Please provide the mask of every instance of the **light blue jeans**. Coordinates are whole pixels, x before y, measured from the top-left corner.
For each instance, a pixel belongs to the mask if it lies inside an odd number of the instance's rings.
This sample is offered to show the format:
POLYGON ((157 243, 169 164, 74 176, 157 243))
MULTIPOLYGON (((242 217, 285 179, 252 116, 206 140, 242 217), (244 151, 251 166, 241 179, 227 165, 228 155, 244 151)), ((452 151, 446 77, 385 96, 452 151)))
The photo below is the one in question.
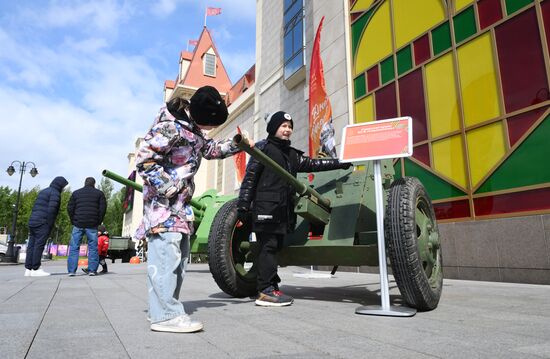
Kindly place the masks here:
POLYGON ((163 232, 165 233, 153 234, 148 235, 148 255, 147 280, 149 304, 149 316, 152 323, 168 320, 178 316, 186 314, 183 304, 179 300, 179 296, 188 260, 189 252, 190 248, 189 235, 176 232, 163 232))
POLYGON ((88 267, 89 271, 96 272, 99 264, 98 243, 97 228, 82 228, 73 226, 70 243, 70 250, 67 264, 68 272, 71 273, 75 273, 78 267, 79 252, 81 240, 83 235, 86 235, 88 242, 88 267))

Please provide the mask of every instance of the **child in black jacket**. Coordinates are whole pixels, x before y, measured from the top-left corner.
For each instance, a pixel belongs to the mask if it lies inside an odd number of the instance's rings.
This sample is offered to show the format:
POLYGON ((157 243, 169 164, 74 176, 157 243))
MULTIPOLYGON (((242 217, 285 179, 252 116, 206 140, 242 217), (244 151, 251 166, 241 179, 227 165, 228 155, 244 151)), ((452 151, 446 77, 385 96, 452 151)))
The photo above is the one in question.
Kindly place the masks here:
MULTIPOLYGON (((285 235, 293 231, 296 223, 296 216, 293 210, 294 206, 293 199, 295 191, 288 183, 274 172, 252 157, 247 166, 246 174, 241 185, 238 204, 238 217, 243 222, 251 214, 253 230, 259 243, 259 251, 256 264, 258 269, 257 284, 258 294, 255 304, 262 306, 286 306, 292 304, 293 298, 282 293, 279 289, 280 278, 277 274, 277 263, 276 252, 281 249, 285 235)), ((268 121, 267 128, 268 135, 267 139, 256 143, 256 147, 263 152, 283 168, 294 176, 299 172, 315 172, 350 168, 353 164, 340 162, 336 159, 314 159, 304 156, 302 152, 290 146, 290 137, 293 131, 293 124, 292 117, 287 113, 280 111, 273 114, 268 121)))

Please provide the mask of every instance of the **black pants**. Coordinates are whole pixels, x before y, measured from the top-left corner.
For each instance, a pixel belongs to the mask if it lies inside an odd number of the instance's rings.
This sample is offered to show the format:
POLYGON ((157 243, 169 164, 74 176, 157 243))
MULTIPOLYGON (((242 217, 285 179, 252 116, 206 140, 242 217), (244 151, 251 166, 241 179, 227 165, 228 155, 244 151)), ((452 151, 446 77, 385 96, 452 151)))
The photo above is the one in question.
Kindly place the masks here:
POLYGON ((25 268, 35 270, 39 269, 41 265, 41 259, 42 255, 45 245, 47 239, 50 233, 50 225, 44 224, 37 227, 29 227, 29 240, 27 246, 25 264, 25 268))
POLYGON ((285 235, 281 234, 277 234, 266 232, 257 232, 256 236, 259 246, 259 250, 256 265, 258 270, 257 281, 257 288, 259 292, 271 286, 278 290, 278 283, 281 281, 277 273, 277 253, 282 247, 285 235))
POLYGON ((100 254, 99 259, 99 263, 102 267, 102 273, 106 273, 108 271, 107 269, 106 256, 101 256, 100 254))

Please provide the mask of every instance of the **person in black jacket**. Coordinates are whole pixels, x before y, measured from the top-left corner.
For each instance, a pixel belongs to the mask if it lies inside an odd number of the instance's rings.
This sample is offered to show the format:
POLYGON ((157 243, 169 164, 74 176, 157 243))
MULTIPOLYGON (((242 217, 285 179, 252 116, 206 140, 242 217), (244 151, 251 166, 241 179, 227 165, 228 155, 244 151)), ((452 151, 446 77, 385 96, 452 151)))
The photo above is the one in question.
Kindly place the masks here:
MULTIPOLYGON (((296 216, 293 210, 295 190, 284 179, 252 157, 248 163, 246 173, 241 185, 238 203, 238 218, 242 222, 251 217, 253 230, 259 243, 259 251, 256 263, 258 269, 257 278, 258 295, 254 304, 262 306, 286 306, 292 304, 293 298, 282 293, 279 289, 280 278, 277 274, 277 263, 276 252, 281 249, 285 235, 293 231, 296 223, 296 216)), ((287 113, 280 111, 273 114, 270 118, 267 125, 268 138, 256 144, 258 148, 283 168, 294 176, 299 172, 314 172, 341 169, 349 169, 353 164, 340 162, 336 159, 314 159, 304 156, 302 152, 290 146, 290 137, 293 131, 293 124, 292 117, 287 113)))
POLYGON ((99 263, 98 246, 97 242, 98 238, 98 226, 102 223, 106 210, 106 201, 104 193, 95 187, 95 179, 91 177, 86 178, 84 187, 73 192, 70 198, 67 208, 69 216, 73 225, 70 244, 70 250, 67 264, 69 276, 75 276, 78 265, 79 249, 82 236, 86 235, 88 242, 88 275, 93 276, 97 274, 97 270, 99 263))
POLYGON ((51 183, 49 187, 40 191, 34 203, 29 220, 29 240, 27 246, 25 264, 25 276, 30 276, 37 277, 50 275, 50 273, 46 272, 41 269, 41 259, 46 241, 50 234, 59 211, 62 190, 68 183, 64 177, 58 175, 51 183))

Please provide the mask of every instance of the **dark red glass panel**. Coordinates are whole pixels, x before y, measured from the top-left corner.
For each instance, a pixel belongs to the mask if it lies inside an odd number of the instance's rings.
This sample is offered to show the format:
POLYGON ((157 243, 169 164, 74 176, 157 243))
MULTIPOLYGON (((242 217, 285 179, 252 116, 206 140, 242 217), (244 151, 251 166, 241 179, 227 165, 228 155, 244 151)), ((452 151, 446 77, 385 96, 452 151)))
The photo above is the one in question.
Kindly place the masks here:
POLYGON ((376 65, 376 66, 368 70, 367 72, 368 92, 372 91, 380 86, 380 81, 379 76, 378 65, 376 65))
POLYGON ((478 13, 479 17, 480 29, 483 29, 493 24, 498 21, 502 18, 502 10, 500 0, 480 0, 477 5, 478 7, 478 13))
POLYGON ((350 15, 351 19, 351 22, 355 21, 358 17, 359 17, 364 13, 358 12, 360 13, 353 13, 350 15))
POLYGON ((433 206, 437 220, 441 220, 447 219, 466 218, 470 216, 469 200, 459 200, 458 201, 454 201, 439 203, 434 203, 433 206))
POLYGON ((541 45, 535 9, 531 8, 496 27, 496 39, 506 112, 510 112, 541 102, 540 93, 548 90, 547 77, 541 45))
POLYGON ((550 47, 550 1, 546 0, 541 4, 542 14, 542 18, 543 16, 545 30, 546 40, 549 49, 550 47))
POLYGON ((513 146, 529 129, 542 115, 547 108, 542 108, 535 110, 515 116, 508 119, 508 130, 510 145, 513 146))
POLYGON ((397 107, 396 98, 395 81, 386 86, 375 93, 376 107, 376 120, 381 120, 393 118, 397 117, 397 107))
POLYGON ((429 38, 428 33, 420 38, 413 42, 414 55, 415 65, 418 65, 426 61, 431 58, 430 49, 429 38))
POLYGON ((474 199, 474 206, 476 216, 490 215, 541 210, 545 210, 550 209, 550 188, 544 188, 535 190, 513 193, 477 198, 474 199))
MULTIPOLYGON (((429 147, 426 143, 426 145, 417 146, 413 148, 413 152, 412 157, 423 163, 428 166, 430 166, 430 156, 429 147)), ((414 129, 414 124, 413 127, 414 129)))
POLYGON ((422 71, 423 70, 419 69, 399 79, 400 109, 401 116, 411 116, 413 120, 413 144, 427 139, 426 111, 425 107, 422 71))

